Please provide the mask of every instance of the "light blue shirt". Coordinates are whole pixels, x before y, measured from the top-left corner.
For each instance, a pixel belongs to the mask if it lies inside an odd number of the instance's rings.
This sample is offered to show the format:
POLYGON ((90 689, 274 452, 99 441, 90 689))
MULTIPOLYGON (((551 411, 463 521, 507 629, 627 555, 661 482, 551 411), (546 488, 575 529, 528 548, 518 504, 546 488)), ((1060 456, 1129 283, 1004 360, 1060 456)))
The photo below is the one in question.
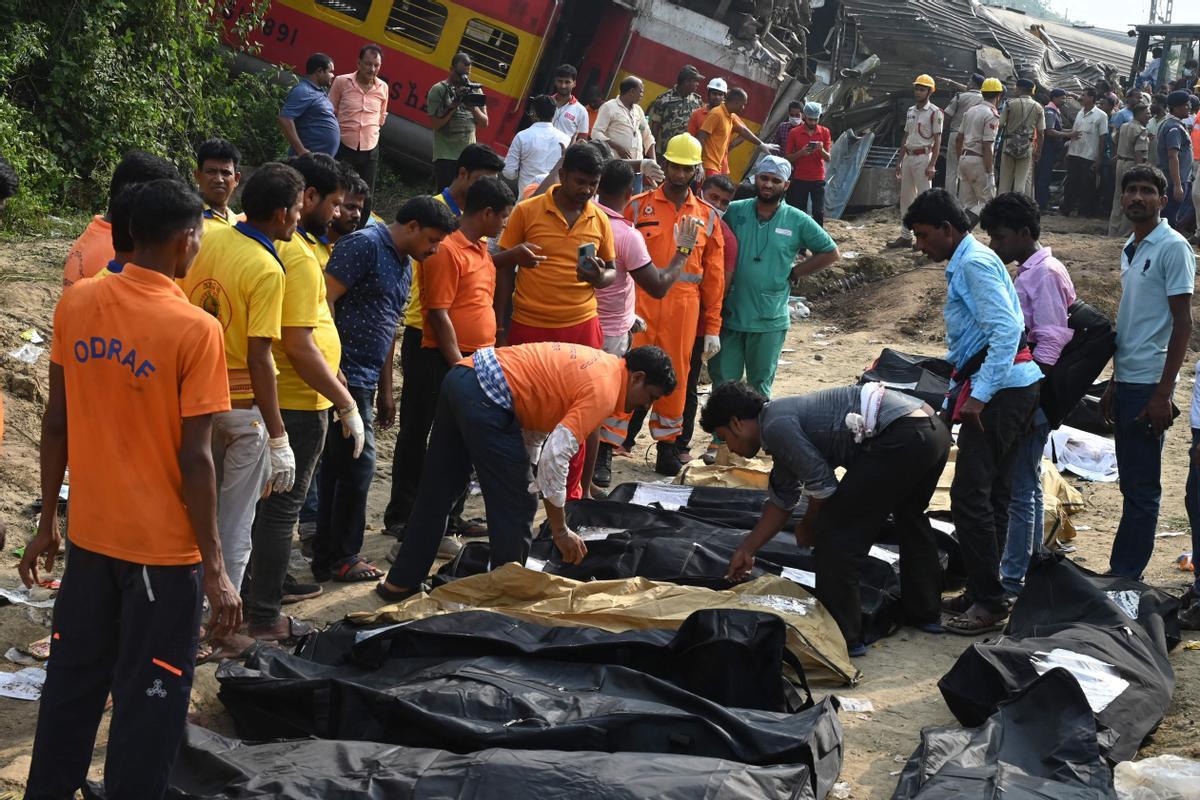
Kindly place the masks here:
POLYGON ((944 314, 948 352, 946 358, 958 370, 979 351, 988 348, 986 359, 971 379, 971 396, 984 403, 989 402, 998 391, 1032 385, 1042 378, 1042 372, 1034 362, 1013 363, 1024 327, 1024 321, 1014 285, 1003 264, 993 251, 968 234, 959 245, 946 268, 947 296, 944 314))
POLYGON ((1114 360, 1114 376, 1116 381, 1124 383, 1155 384, 1161 380, 1173 323, 1168 297, 1193 294, 1196 264, 1194 252, 1184 237, 1172 229, 1166 219, 1161 219, 1157 228, 1138 244, 1132 236, 1126 241, 1121 258, 1121 281, 1123 290, 1117 317, 1117 350, 1114 360))
POLYGON ((1113 132, 1119 132, 1122 126, 1126 123, 1132 121, 1133 117, 1133 110, 1127 107, 1124 107, 1113 115, 1110 122, 1110 130, 1113 132))

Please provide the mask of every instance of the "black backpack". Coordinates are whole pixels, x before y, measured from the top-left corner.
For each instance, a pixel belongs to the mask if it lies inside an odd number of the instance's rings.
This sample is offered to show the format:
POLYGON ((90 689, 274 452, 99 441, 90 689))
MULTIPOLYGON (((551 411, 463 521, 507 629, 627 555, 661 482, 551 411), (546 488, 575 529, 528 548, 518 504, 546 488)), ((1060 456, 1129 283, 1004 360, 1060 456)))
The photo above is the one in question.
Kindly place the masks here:
POLYGON ((1112 323, 1104 314, 1079 299, 1068 308, 1068 325, 1075 333, 1063 350, 1056 364, 1050 368, 1042 385, 1040 403, 1052 430, 1059 427, 1063 421, 1078 405, 1116 351, 1116 333, 1112 323))

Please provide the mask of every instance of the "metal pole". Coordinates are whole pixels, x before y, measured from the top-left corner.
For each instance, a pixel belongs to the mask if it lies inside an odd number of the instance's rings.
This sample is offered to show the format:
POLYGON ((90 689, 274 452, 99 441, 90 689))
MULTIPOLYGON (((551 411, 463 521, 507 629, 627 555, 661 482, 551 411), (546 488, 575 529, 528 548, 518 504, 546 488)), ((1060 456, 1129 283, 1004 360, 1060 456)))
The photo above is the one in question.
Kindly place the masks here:
POLYGON ((1150 7, 1148 23, 1151 24, 1155 24, 1157 21, 1157 0, 1150 0, 1150 7))

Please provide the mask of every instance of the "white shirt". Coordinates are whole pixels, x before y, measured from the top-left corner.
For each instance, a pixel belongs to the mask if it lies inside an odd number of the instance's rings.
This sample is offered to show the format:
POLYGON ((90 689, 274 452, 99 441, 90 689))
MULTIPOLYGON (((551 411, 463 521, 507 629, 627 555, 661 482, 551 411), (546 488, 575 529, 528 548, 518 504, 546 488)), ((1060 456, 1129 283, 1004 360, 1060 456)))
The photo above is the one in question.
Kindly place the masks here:
POLYGON ((1067 152, 1069 156, 1081 157, 1091 161, 1098 161, 1101 155, 1102 140, 1109 128, 1109 119, 1107 114, 1094 105, 1091 111, 1080 110, 1075 119, 1072 130, 1081 132, 1081 136, 1069 143, 1067 152))
POLYGON ((506 157, 503 175, 506 179, 517 181, 518 193, 532 183, 540 183, 553 168, 570 142, 569 136, 556 128, 549 122, 538 122, 516 135, 506 157))
POLYGON ((587 136, 589 129, 589 115, 586 107, 572 95, 569 102, 559 107, 556 103, 556 108, 552 123, 555 128, 564 133, 573 141, 579 135, 587 136))
POLYGON ((640 105, 634 104, 632 108, 627 108, 619 98, 613 98, 602 105, 599 110, 595 126, 592 132, 592 138, 610 144, 618 158, 643 158, 646 151, 654 142, 643 110, 640 105))

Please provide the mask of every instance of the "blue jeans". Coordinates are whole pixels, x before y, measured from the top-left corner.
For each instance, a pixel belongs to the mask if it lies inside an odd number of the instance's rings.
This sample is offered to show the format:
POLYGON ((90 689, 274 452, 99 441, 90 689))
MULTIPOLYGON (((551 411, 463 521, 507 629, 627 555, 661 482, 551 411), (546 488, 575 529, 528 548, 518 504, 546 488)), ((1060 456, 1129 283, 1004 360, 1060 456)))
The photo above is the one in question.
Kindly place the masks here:
POLYGON ((1050 433, 1048 421, 1040 406, 1035 413, 1032 429, 1019 440, 1013 464, 1006 545, 1000 565, 1001 584, 1007 593, 1016 594, 1020 592, 1031 555, 1035 548, 1040 548, 1044 533, 1044 519, 1042 473, 1043 452, 1050 433))
MULTIPOLYGON (((1200 471, 1195 464, 1189 452, 1189 468, 1186 486, 1185 503, 1191 530, 1193 564, 1200 556, 1200 471)), ((1200 442, 1200 429, 1192 428, 1192 448, 1195 449, 1200 442)), ((1200 595, 1200 569, 1195 571, 1194 584, 1194 592, 1200 595)))
POLYGON ((353 440, 343 436, 340 423, 334 421, 332 408, 321 466, 317 526, 313 546, 313 574, 321 580, 327 571, 336 569, 358 557, 362 546, 366 523, 367 496, 374 474, 376 453, 373 426, 375 388, 349 386, 349 391, 358 407, 365 429, 365 441, 361 456, 353 458, 353 440))
POLYGON ((443 380, 425 461, 400 550, 386 580, 395 587, 414 588, 428 575, 455 504, 467 487, 473 467, 478 477, 486 509, 492 567, 513 561, 523 564, 528 553, 537 501, 528 489, 533 476, 519 421, 513 413, 493 403, 483 391, 473 368, 455 365, 443 380))
POLYGON ((1155 436, 1139 418, 1155 390, 1156 384, 1116 383, 1114 392, 1115 446, 1123 504, 1122 515, 1110 556, 1110 570, 1113 574, 1138 579, 1152 556, 1161 496, 1161 456, 1165 435, 1155 436))

